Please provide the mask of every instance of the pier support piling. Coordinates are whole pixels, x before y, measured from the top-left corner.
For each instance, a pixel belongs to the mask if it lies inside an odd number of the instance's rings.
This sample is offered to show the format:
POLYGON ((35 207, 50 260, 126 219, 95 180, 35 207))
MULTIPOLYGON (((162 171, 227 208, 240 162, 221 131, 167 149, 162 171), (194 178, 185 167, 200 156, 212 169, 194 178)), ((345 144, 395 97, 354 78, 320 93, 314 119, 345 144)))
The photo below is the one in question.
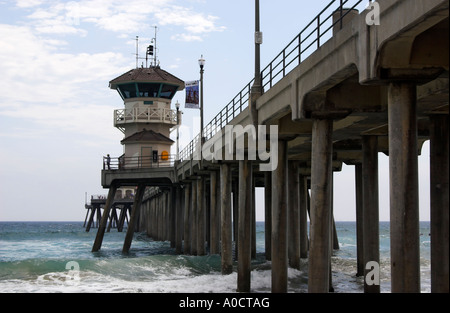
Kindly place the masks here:
POLYGON ((188 254, 187 255, 191 253, 191 237, 190 233, 191 229, 190 220, 191 208, 190 210, 191 202, 191 184, 187 183, 184 186, 184 191, 185 195, 184 200, 184 245, 183 250, 184 254, 188 254))
POLYGON ((252 218, 252 198, 253 190, 252 181, 253 183, 252 166, 251 161, 245 160, 239 162, 239 214, 238 237, 238 271, 237 288, 238 292, 250 292, 251 260, 252 218))
POLYGON ((431 291, 434 293, 449 293, 449 249, 448 245, 449 235, 449 123, 449 117, 446 113, 445 115, 435 115, 430 117, 431 122, 430 133, 430 208, 431 248, 431 291))
POLYGON ((177 255, 182 253, 183 226, 184 222, 183 217, 182 196, 182 191, 181 187, 178 185, 174 188, 175 196, 173 199, 175 203, 176 220, 175 223, 175 245, 177 255))
POLYGON ((299 178, 300 202, 299 201, 300 210, 299 214, 300 220, 300 257, 304 259, 308 258, 308 235, 307 212, 307 204, 308 194, 307 181, 307 177, 301 174, 299 178))
POLYGON ((101 248, 102 243, 107 224, 110 209, 114 200, 115 194, 117 190, 117 186, 116 185, 112 185, 109 190, 106 203, 105 202, 104 212, 97 233, 92 250, 92 252, 96 252, 100 250, 101 248))
POLYGON ((202 256, 206 254, 205 244, 206 240, 206 226, 205 224, 206 220, 205 197, 205 181, 202 176, 197 182, 197 204, 196 202, 197 208, 197 255, 202 256))
POLYGON ((272 240, 271 236, 272 230, 272 192, 272 178, 270 172, 266 172, 265 175, 264 193, 265 211, 265 256, 266 260, 271 260, 271 244, 272 240))
POLYGON ((418 187, 418 159, 416 103, 417 96, 416 85, 411 83, 397 83, 390 83, 388 92, 389 148, 390 180, 390 198, 391 278, 391 292, 411 292, 416 293, 420 292, 419 230, 418 187))
POLYGON ((220 168, 221 204, 221 266, 222 274, 225 275, 231 274, 233 269, 232 264, 232 229, 231 192, 231 170, 229 164, 221 164, 220 168))
POLYGON ((329 289, 330 259, 331 201, 332 161, 332 137, 333 121, 330 119, 316 119, 313 121, 312 136, 312 155, 311 178, 311 202, 310 215, 311 221, 309 263, 309 270, 308 291, 312 293, 327 293, 329 289))
POLYGON ((128 226, 126 235, 122 251, 123 254, 128 254, 136 227, 137 223, 139 219, 140 211, 140 207, 146 187, 145 185, 139 185, 136 193, 131 214, 130 221, 128 226))
POLYGON ((210 219, 210 254, 212 255, 220 253, 220 203, 219 199, 220 191, 219 185, 217 181, 217 176, 218 176, 216 171, 212 171, 210 175, 210 208, 211 212, 210 219))
MULTIPOLYGON (((378 138, 375 136, 363 136, 363 162, 362 166, 363 178, 363 237, 364 255, 363 259, 365 265, 369 262, 380 262, 379 249, 379 217, 378 182, 378 138)), ((367 285, 367 278, 364 281, 364 291, 367 293, 380 293, 380 284, 367 285)), ((366 276, 371 269, 368 269, 364 266, 365 271, 363 276, 366 276)))
POLYGON ((287 292, 287 272, 288 264, 287 229, 288 197, 287 180, 288 176, 287 171, 287 142, 280 140, 278 143, 278 164, 276 169, 272 173, 272 251, 271 255, 272 259, 272 293, 283 293, 287 292))
POLYGON ((197 196, 198 186, 197 180, 195 180, 192 184, 191 208, 191 219, 192 217, 191 224, 191 254, 193 255, 197 255, 198 251, 198 245, 197 247, 198 237, 198 200, 197 196))
POLYGON ((288 164, 289 169, 288 172, 288 197, 289 219, 288 228, 289 234, 288 236, 289 240, 288 245, 289 265, 293 268, 300 269, 300 211, 299 194, 300 190, 299 181, 300 178, 299 173, 299 161, 289 161, 288 164))
POLYGON ((364 249, 363 222, 363 192, 362 167, 362 163, 356 163, 355 166, 355 190, 356 212, 356 230, 357 252, 357 271, 356 276, 363 276, 365 267, 364 260, 364 249))

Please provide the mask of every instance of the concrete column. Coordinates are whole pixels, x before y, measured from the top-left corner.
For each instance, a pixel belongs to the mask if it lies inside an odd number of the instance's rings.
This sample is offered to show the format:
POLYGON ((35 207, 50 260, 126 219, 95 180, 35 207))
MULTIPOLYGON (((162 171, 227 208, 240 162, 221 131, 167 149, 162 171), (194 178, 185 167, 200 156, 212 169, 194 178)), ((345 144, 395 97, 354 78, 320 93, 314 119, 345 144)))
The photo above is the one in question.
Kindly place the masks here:
POLYGON ((293 268, 300 269, 300 204, 299 193, 300 189, 299 182, 299 161, 288 161, 288 209, 289 213, 288 214, 289 218, 288 219, 288 247, 289 265, 293 268))
POLYGON ((420 292, 419 232, 418 185, 418 159, 416 103, 417 96, 415 84, 407 83, 390 83, 388 93, 389 135, 390 192, 391 258, 391 289, 392 293, 401 292, 420 292))
POLYGON ((197 181, 197 255, 202 256, 206 254, 205 246, 206 238, 206 224, 205 226, 206 221, 205 198, 205 188, 204 186, 205 182, 203 178, 202 178, 197 181))
POLYGON ((197 195, 198 187, 198 183, 196 179, 192 184, 191 210, 192 221, 191 222, 191 254, 193 255, 197 255, 198 251, 198 244, 197 246, 198 238, 198 199, 197 195))
POLYGON ((333 121, 328 119, 316 119, 313 121, 312 136, 312 154, 311 177, 311 200, 310 217, 311 221, 309 262, 309 272, 308 291, 314 293, 325 293, 329 291, 330 255, 331 188, 332 170, 332 137, 333 121))
POLYGON ((438 115, 430 117, 431 121, 430 134, 430 190, 431 246, 431 291, 434 293, 449 293, 449 249, 448 245, 449 235, 449 123, 449 116, 448 115, 438 115))
POLYGON ((255 199, 256 195, 256 183, 254 178, 253 179, 252 186, 252 190, 251 217, 251 259, 256 259, 256 203, 255 199))
POLYGON ((184 254, 190 254, 191 252, 191 237, 190 233, 191 229, 190 219, 191 211, 190 206, 191 208, 191 184, 185 184, 184 187, 185 196, 184 201, 184 250, 184 254))
POLYGON ((217 176, 217 171, 212 171, 210 175, 210 208, 211 212, 210 221, 210 254, 212 255, 220 253, 220 202, 216 200, 220 197, 218 197, 218 191, 221 191, 218 189, 217 176))
MULTIPOLYGON (((371 268, 367 269, 366 264, 373 261, 379 264, 380 260, 379 251, 379 213, 378 180, 378 138, 375 136, 363 136, 362 144, 363 154, 362 172, 363 192, 363 223, 364 269, 365 267, 364 278, 372 270, 371 268)), ((364 291, 367 293, 380 293, 380 286, 375 284, 369 286, 366 282, 366 278, 364 281, 364 291)))
POLYGON ((272 205, 272 172, 265 172, 265 181, 264 186, 265 190, 264 194, 265 200, 265 256, 266 260, 271 260, 271 249, 272 217, 272 209, 271 211, 272 205))
POLYGON ((233 206, 232 204, 233 210, 233 220, 232 224, 233 230, 233 240, 235 243, 235 256, 237 259, 238 253, 238 235, 239 215, 238 211, 239 205, 239 189, 238 180, 234 179, 232 182, 232 196, 233 206))
POLYGON ((160 194, 158 195, 156 211, 157 213, 157 233, 156 240, 160 241, 163 240, 162 236, 163 220, 162 215, 163 217, 163 194, 160 194))
POLYGON ((181 188, 178 184, 174 189, 175 199, 174 197, 176 215, 175 230, 175 247, 177 255, 182 253, 183 226, 184 222, 183 217, 182 196, 182 190, 181 188))
POLYGON ((126 235, 124 243, 122 253, 126 255, 129 251, 134 234, 137 223, 139 219, 140 209, 140 207, 142 200, 146 187, 145 185, 139 185, 135 196, 134 202, 126 235))
POLYGON ((277 293, 282 293, 287 292, 287 274, 288 262, 287 231, 287 215, 288 207, 287 182, 288 177, 287 172, 287 141, 278 141, 278 162, 277 169, 272 172, 272 292, 277 293))
POLYGON ((176 188, 177 187, 173 186, 170 191, 168 195, 168 200, 169 204, 167 207, 168 211, 169 223, 169 239, 171 243, 171 248, 176 248, 176 224, 177 206, 176 202, 177 197, 176 188))
POLYGON ((308 193, 306 177, 304 175, 300 175, 299 180, 300 199, 299 203, 300 213, 300 255, 301 258, 308 258, 308 236, 307 213, 307 203, 308 193))
MULTIPOLYGON (((113 185, 112 185, 109 190, 107 200, 105 204, 104 211, 97 233, 92 250, 92 252, 96 252, 100 250, 105 232, 109 214, 112 204, 114 200, 115 194, 117 190, 117 186, 113 185)), ((92 217, 95 209, 92 209, 92 217)), ((91 223, 91 218, 89 222, 90 223, 91 223)), ((90 224, 89 225, 90 228, 90 224)))
POLYGON ((251 244, 252 234, 251 236, 252 224, 251 220, 252 214, 252 191, 253 187, 252 184, 253 178, 251 161, 245 160, 239 162, 239 214, 238 237, 238 269, 237 288, 238 292, 250 292, 250 288, 251 284, 250 280, 251 270, 251 244))
POLYGON ((363 190, 362 183, 363 185, 362 176, 362 164, 355 164, 355 176, 356 214, 356 229, 357 251, 357 271, 356 276, 364 276, 364 270, 365 266, 364 261, 364 255, 363 232, 363 190))
POLYGON ((220 194, 221 202, 221 260, 222 274, 225 275, 231 274, 233 269, 232 266, 232 224, 231 201, 231 170, 229 164, 221 164, 220 171, 220 184, 221 192, 220 194))

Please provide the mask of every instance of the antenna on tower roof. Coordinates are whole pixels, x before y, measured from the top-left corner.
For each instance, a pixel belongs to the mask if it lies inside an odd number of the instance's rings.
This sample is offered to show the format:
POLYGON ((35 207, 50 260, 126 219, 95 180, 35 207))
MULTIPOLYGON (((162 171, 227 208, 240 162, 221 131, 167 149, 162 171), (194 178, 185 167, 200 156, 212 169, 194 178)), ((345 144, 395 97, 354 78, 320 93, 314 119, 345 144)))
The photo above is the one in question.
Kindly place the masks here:
POLYGON ((153 26, 151 27, 155 28, 155 35, 151 42, 152 44, 148 46, 147 51, 147 55, 153 56, 153 61, 152 65, 156 67, 157 65, 157 26, 153 26))
POLYGON ((136 36, 136 55, 135 53, 136 59, 136 68, 138 68, 139 52, 139 36, 136 36))
MULTIPOLYGON (((150 66, 156 67, 159 66, 159 61, 157 65, 157 45, 156 47, 157 41, 157 26, 151 26, 156 29, 155 30, 155 35, 153 39, 152 37, 151 43, 147 48, 145 60, 146 60, 146 68, 148 67, 148 63, 149 55, 151 61, 150 66)), ((136 36, 136 54, 135 52, 136 60, 136 68, 140 67, 139 66, 139 60, 144 58, 139 58, 139 36, 136 36)))

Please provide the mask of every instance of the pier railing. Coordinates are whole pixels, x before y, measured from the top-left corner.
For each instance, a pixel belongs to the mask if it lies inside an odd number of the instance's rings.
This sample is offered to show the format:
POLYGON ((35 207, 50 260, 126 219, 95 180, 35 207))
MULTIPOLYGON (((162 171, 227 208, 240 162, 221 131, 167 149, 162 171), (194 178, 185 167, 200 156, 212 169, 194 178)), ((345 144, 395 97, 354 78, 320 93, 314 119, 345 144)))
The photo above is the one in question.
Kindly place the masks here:
MULTIPOLYGON (((261 71, 261 78, 263 91, 271 88, 311 54, 318 49, 332 36, 333 29, 341 29, 343 25, 343 20, 352 9, 359 8, 363 2, 370 2, 373 0, 332 0, 272 61, 261 71)), ((207 141, 211 138, 247 107, 250 96, 250 91, 255 79, 253 79, 203 128, 203 136, 207 141)), ((190 160, 198 148, 201 135, 199 133, 180 153, 180 161, 190 160)))
POLYGON ((134 169, 157 168, 162 168, 173 167, 175 163, 176 157, 175 155, 157 155, 153 156, 126 157, 122 156, 117 158, 113 158, 103 157, 103 170, 125 170, 134 169))

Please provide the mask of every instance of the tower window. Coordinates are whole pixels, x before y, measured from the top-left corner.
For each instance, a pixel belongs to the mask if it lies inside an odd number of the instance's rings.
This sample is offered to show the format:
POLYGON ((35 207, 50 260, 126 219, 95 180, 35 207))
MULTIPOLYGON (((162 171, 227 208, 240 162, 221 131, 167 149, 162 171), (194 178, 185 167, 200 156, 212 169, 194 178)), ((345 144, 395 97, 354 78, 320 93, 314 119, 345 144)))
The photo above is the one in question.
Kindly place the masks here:
POLYGON ((125 84, 118 86, 119 91, 123 98, 126 99, 131 98, 135 98, 137 95, 136 85, 133 83, 129 84, 125 84))
POLYGON ((178 88, 177 86, 170 85, 164 84, 161 90, 160 97, 163 98, 168 99, 172 99, 176 92, 178 88))
POLYGON ((159 89, 160 88, 160 84, 150 83, 138 83, 139 95, 139 97, 151 97, 155 98, 158 97, 159 89))

